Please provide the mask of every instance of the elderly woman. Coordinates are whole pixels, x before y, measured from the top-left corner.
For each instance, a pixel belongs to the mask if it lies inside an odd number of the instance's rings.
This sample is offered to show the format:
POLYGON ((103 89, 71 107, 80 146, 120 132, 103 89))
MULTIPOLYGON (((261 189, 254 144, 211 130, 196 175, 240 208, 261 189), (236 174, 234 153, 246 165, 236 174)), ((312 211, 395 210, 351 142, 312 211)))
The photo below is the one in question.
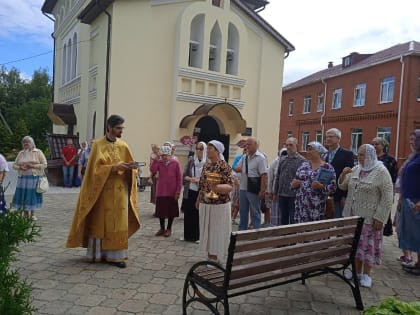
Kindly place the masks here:
POLYGON ((196 205, 200 213, 200 251, 207 253, 209 260, 216 261, 223 259, 227 252, 231 231, 230 204, 230 194, 233 185, 232 174, 232 170, 228 163, 223 159, 224 145, 216 140, 211 140, 207 146, 207 156, 208 160, 203 169, 199 184, 199 192, 196 205), (208 178, 209 173, 216 173, 220 175, 220 183, 216 184, 211 183, 208 178), (213 198, 209 193, 213 190, 219 197, 213 198))
POLYGON ((326 219, 326 215, 325 211, 327 198, 335 192, 337 186, 335 172, 333 166, 324 161, 321 157, 328 151, 320 142, 315 141, 308 143, 307 150, 307 162, 303 162, 301 166, 297 169, 296 176, 291 183, 291 187, 297 190, 295 202, 295 212, 294 219, 296 223, 315 221, 326 219))
POLYGON ((347 190, 348 192, 343 214, 346 216, 360 216, 364 218, 364 222, 355 260, 356 270, 361 286, 370 288, 372 285, 371 270, 374 265, 380 265, 381 261, 383 233, 382 232, 383 226, 390 214, 393 202, 393 186, 391 177, 388 171, 382 162, 378 161, 375 149, 371 144, 363 144, 358 151, 358 158, 359 164, 352 169, 348 167, 344 168, 339 177, 339 187, 343 190, 347 190))
POLYGON ((198 184, 202 173, 203 167, 207 159, 207 145, 203 142, 196 143, 196 151, 194 156, 190 157, 183 174, 184 184, 182 210, 184 211, 184 235, 182 240, 196 242, 199 240, 199 211, 195 206, 198 193, 198 184))
POLYGON ((23 150, 18 153, 13 168, 18 171, 18 178, 15 192, 12 203, 13 207, 17 209, 23 210, 26 216, 32 217, 33 220, 38 220, 34 212, 42 208, 43 198, 42 193, 38 193, 36 190, 39 179, 44 173, 44 171, 47 166, 47 161, 42 151, 36 148, 33 138, 29 136, 25 136, 22 141, 23 150))
POLYGON ((171 156, 172 148, 169 146, 161 146, 158 156, 154 158, 150 167, 150 172, 153 174, 159 173, 156 190, 156 209, 155 216, 159 218, 160 224, 160 229, 154 236, 160 236, 169 237, 171 234, 171 229, 174 218, 179 216, 179 210, 178 201, 182 185, 182 173, 179 161, 171 156), (167 226, 165 230, 165 219, 168 219, 167 226))
MULTIPOLYGON (((373 138, 371 143, 375 148, 378 160, 382 162, 389 172, 392 179, 394 186, 398 175, 398 167, 395 158, 388 154, 389 144, 387 140, 379 137, 373 138)), ((393 233, 392 223, 391 216, 389 216, 383 231, 384 236, 391 236, 393 233)))
POLYGON ((402 268, 409 273, 416 276, 420 276, 420 187, 418 183, 420 176, 420 130, 415 131, 414 151, 405 165, 402 173, 401 182, 402 204, 402 208, 400 216, 400 226, 401 230, 399 246, 402 250, 409 251, 417 253, 417 263, 412 266, 406 266, 402 268))

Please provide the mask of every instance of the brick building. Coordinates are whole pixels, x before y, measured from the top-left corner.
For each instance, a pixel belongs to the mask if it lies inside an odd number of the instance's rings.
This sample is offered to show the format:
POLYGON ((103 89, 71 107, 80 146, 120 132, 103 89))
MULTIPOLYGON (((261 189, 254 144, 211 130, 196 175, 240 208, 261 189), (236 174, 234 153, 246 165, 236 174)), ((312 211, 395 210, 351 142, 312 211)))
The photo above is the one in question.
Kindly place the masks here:
POLYGON ((399 163, 405 159, 409 153, 408 135, 413 130, 420 127, 420 42, 412 41, 403 44, 399 44, 381 51, 371 54, 352 53, 342 58, 342 64, 334 66, 330 62, 327 68, 283 87, 279 140, 281 144, 289 135, 297 138, 299 142, 299 150, 305 151, 307 143, 314 140, 323 141, 323 134, 330 128, 336 127, 342 131, 341 145, 356 153, 359 146, 364 143, 370 143, 371 139, 377 136, 386 137, 390 143, 390 154, 398 158, 399 163))

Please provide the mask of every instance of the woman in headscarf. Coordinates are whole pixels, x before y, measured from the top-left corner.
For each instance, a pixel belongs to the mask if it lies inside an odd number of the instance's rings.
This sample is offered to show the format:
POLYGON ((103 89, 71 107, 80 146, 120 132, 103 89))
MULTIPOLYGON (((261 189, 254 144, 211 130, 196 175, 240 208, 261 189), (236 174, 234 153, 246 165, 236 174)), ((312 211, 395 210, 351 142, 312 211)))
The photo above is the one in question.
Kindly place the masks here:
MULTIPOLYGON (((78 177, 82 180, 85 173, 87 165, 88 159, 90 152, 90 147, 87 141, 83 141, 81 145, 81 148, 78 153, 78 177)), ((91 140, 91 145, 93 142, 93 140, 91 140)))
POLYGON ((296 223, 315 221, 326 219, 326 215, 325 211, 327 198, 335 192, 337 186, 335 172, 333 166, 323 160, 321 156, 328 152, 327 150, 320 142, 314 141, 308 144, 306 157, 308 161, 303 163, 296 171, 296 177, 291 183, 291 187, 297 190, 295 201, 295 212, 294 219, 296 223))
POLYGON ((198 185, 204 165, 207 159, 207 146, 203 141, 196 144, 195 155, 189 158, 183 175, 184 183, 182 209, 184 213, 184 235, 182 240, 196 242, 199 240, 199 211, 195 206, 198 193, 198 185))
MULTIPOLYGON (((389 172, 393 183, 395 185, 398 173, 398 169, 397 164, 395 158, 388 154, 389 144, 387 140, 383 138, 379 137, 373 138, 371 143, 375 148, 378 160, 382 162, 389 172)), ((383 232, 384 236, 390 236, 393 234, 393 230, 391 216, 389 216, 384 228, 383 232)))
POLYGON ((339 177, 339 185, 340 189, 348 191, 343 214, 346 216, 360 216, 364 218, 364 223, 355 259, 356 271, 361 286, 370 288, 372 285, 371 270, 373 266, 381 264, 382 244, 383 236, 382 231, 384 224, 388 218, 393 204, 393 186, 391 177, 388 171, 382 162, 378 161, 375 149, 371 144, 362 144, 358 150, 358 158, 359 164, 352 169, 348 167, 344 168, 339 177))
POLYGON ((401 180, 402 207, 400 217, 400 227, 401 231, 399 245, 402 250, 409 251, 417 253, 417 263, 412 266, 404 266, 403 269, 409 273, 416 276, 420 276, 420 187, 419 183, 420 173, 420 130, 416 130, 415 135, 414 148, 413 153, 405 165, 402 173, 401 180))
POLYGON ((196 206, 199 210, 200 232, 200 251, 207 253, 208 259, 216 262, 222 260, 227 253, 230 239, 231 229, 230 204, 230 194, 233 185, 232 174, 232 170, 228 163, 223 159, 224 145, 216 140, 211 140, 207 146, 207 157, 208 161, 205 163, 199 183, 199 191, 196 206), (209 173, 216 173, 220 175, 220 184, 212 184, 208 177, 209 173), (217 194, 217 198, 212 198, 209 194, 212 191, 217 194))
POLYGON ((160 220, 160 229, 154 236, 160 236, 169 237, 171 234, 171 229, 174 218, 179 216, 179 210, 178 201, 182 185, 182 173, 180 164, 178 160, 172 157, 172 148, 169 146, 161 146, 157 156, 154 158, 150 167, 150 172, 153 174, 159 173, 159 177, 157 181, 156 194, 156 207, 155 216, 160 220), (167 226, 165 230, 165 219, 168 219, 167 226))
POLYGON ((18 178, 15 192, 12 203, 14 208, 23 210, 26 216, 30 217, 34 220, 37 220, 34 212, 42 207, 43 201, 43 197, 42 193, 38 193, 36 190, 39 179, 44 173, 44 171, 47 166, 47 161, 42 151, 36 148, 33 138, 29 136, 24 136, 22 142, 23 150, 18 153, 13 168, 18 171, 18 178))

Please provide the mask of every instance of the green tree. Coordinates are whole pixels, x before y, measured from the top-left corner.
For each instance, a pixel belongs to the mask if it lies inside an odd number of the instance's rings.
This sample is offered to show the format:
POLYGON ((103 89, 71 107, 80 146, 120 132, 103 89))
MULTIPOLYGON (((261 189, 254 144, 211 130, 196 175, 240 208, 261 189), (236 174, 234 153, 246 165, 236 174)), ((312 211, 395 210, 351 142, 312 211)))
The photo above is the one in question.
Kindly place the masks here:
POLYGON ((21 119, 19 119, 13 129, 14 130, 12 140, 12 144, 14 148, 20 149, 22 146, 21 142, 23 137, 29 135, 29 131, 27 126, 25 120, 21 119))
POLYGON ((31 294, 32 289, 25 279, 21 281, 18 270, 11 264, 16 261, 16 255, 19 250, 19 245, 22 243, 33 242, 35 238, 40 235, 40 228, 36 226, 31 218, 23 216, 21 212, 11 212, 6 215, 4 214, 0 215, 0 305, 0 314, 33 314, 36 310, 31 304, 32 301, 31 294))

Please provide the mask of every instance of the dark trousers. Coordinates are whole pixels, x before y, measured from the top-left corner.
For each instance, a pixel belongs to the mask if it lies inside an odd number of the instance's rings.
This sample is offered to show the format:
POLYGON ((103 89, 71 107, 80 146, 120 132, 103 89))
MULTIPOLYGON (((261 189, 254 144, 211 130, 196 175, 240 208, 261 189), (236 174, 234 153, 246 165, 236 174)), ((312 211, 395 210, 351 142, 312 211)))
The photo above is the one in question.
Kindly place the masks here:
POLYGON ((294 222, 295 202, 295 198, 293 197, 289 197, 279 196, 278 201, 278 205, 280 210, 281 218, 281 224, 284 225, 293 224, 294 222))

